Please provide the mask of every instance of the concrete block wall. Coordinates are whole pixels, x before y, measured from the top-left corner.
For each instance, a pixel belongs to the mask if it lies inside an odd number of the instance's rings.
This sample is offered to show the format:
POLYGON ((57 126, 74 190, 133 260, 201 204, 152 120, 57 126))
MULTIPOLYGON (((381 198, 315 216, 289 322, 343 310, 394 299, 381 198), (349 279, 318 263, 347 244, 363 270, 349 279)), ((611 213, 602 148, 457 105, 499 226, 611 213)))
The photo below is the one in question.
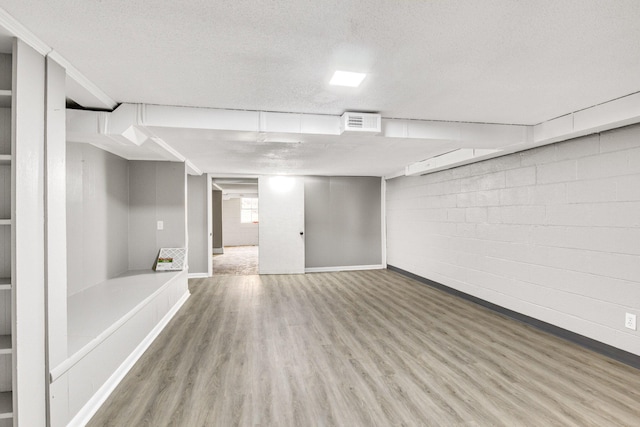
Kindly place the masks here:
POLYGON ((640 125, 635 125, 419 177, 402 177, 387 181, 387 263, 491 302, 635 354, 640 355, 640 332, 624 328, 625 313, 640 315, 640 125))

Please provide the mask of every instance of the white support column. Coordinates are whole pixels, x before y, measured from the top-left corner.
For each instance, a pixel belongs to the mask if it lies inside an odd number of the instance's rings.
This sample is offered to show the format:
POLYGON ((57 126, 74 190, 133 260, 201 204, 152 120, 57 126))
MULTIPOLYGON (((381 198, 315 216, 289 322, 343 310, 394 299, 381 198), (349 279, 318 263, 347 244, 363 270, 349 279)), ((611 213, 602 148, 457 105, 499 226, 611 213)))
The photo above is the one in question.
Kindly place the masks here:
MULTIPOLYGON (((66 109, 65 100, 65 86, 66 72, 64 68, 48 56, 46 62, 46 128, 45 151, 46 156, 45 169, 45 260, 47 327, 47 373, 67 359, 67 271, 66 220, 66 155, 65 122, 66 109)), ((66 396, 49 392, 50 420, 56 420, 64 416, 66 396)))
POLYGON ((381 263, 383 268, 387 268, 387 243, 386 210, 386 180, 383 176, 381 179, 381 263))
POLYGON ((212 265, 213 249, 213 220, 212 197, 212 178, 211 174, 206 174, 206 204, 207 226, 207 231, 208 235, 207 242, 207 277, 211 277, 213 273, 212 265))
POLYGON ((14 406, 14 425, 27 426, 45 426, 47 422, 46 405, 45 333, 44 216, 44 161, 45 113, 44 109, 45 89, 45 58, 23 42, 15 39, 13 52, 14 56, 12 112, 13 118, 12 142, 14 157, 14 167, 13 174, 15 189, 12 194, 13 246, 12 262, 14 279, 13 298, 14 320, 13 324, 14 370, 13 386, 14 406))

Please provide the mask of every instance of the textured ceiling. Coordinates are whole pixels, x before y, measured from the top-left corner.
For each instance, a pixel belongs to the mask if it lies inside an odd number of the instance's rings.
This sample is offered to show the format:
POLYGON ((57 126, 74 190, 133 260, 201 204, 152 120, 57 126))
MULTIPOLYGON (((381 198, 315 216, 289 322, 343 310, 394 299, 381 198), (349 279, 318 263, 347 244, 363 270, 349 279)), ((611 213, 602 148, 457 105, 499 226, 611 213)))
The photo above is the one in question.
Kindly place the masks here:
POLYGON ((327 114, 341 114, 344 110, 377 111, 385 117, 522 124, 534 124, 640 90, 640 1, 634 0, 546 0, 527 2, 507 0, 459 1, 359 0, 266 2, 262 1, 158 0, 152 1, 0 0, 0 6, 63 56, 117 102, 125 102, 327 114), (362 87, 355 89, 329 87, 327 83, 334 69, 370 72, 362 87))

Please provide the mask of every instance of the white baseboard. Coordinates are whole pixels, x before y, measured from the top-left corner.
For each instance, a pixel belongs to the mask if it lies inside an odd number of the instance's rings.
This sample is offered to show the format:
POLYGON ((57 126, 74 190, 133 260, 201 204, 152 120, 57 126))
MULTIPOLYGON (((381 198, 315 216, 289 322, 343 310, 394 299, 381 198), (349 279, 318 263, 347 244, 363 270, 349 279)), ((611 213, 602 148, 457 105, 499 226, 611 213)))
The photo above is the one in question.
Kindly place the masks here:
POLYGON ((190 295, 188 289, 181 298, 151 331, 118 368, 96 392, 67 425, 67 427, 84 427, 91 419, 121 381, 155 339, 161 332, 182 306, 186 302, 190 295))
POLYGON ((379 264, 377 265, 370 265, 348 266, 326 267, 321 267, 305 268, 305 273, 330 272, 349 271, 368 270, 385 269, 385 265, 379 264))
POLYGON ((189 279, 194 278, 205 278, 209 277, 207 273, 189 273, 188 276, 189 279))
POLYGON ((224 248, 213 248, 213 254, 223 254, 224 252, 224 248))

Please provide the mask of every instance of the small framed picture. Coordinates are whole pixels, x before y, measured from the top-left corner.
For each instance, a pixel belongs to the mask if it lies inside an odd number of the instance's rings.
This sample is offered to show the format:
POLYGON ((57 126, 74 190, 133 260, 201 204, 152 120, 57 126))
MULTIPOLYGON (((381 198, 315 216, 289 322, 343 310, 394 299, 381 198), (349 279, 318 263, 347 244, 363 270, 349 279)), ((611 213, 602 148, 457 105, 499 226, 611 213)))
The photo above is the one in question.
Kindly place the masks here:
POLYGON ((186 254, 186 248, 161 248, 158 256, 156 261, 155 270, 158 271, 176 271, 183 270, 185 262, 186 254))

